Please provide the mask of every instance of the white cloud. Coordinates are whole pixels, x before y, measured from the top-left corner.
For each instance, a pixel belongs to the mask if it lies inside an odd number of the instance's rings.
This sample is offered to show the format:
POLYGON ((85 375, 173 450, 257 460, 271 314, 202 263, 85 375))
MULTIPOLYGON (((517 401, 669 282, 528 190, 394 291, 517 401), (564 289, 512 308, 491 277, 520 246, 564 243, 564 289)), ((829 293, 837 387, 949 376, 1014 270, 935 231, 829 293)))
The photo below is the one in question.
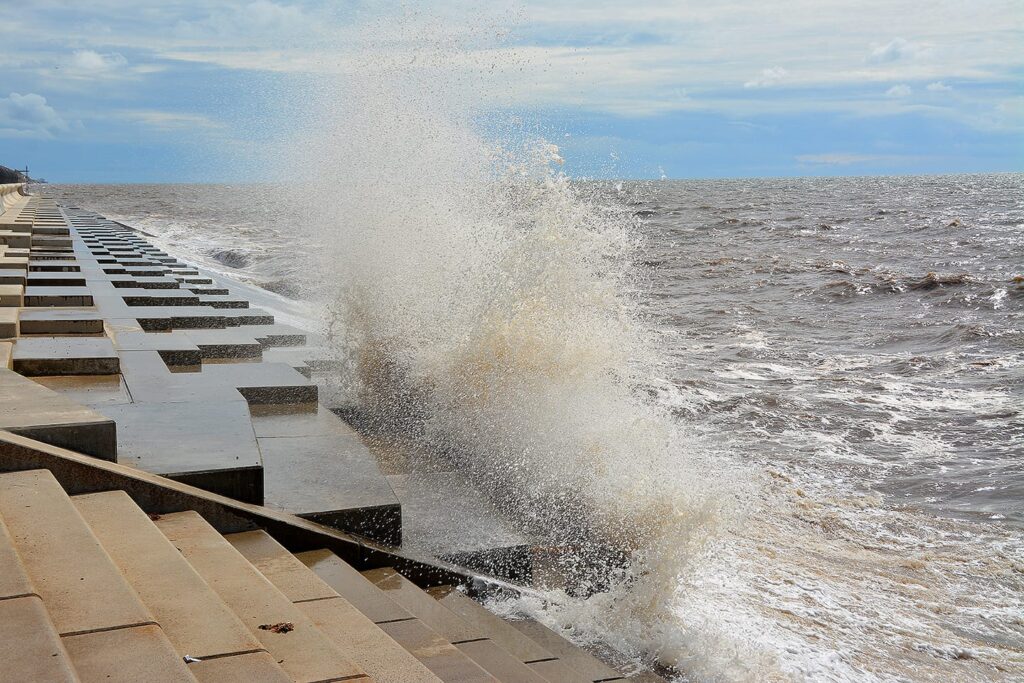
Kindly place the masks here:
POLYGON ((6 98, 0 99, 0 137, 54 138, 56 134, 69 130, 69 125, 47 102, 43 96, 32 93, 26 94, 12 93, 6 98))
POLYGON ((744 83, 744 88, 754 88, 769 87, 784 79, 788 76, 787 70, 781 67, 770 67, 762 70, 759 76, 744 83))
MULTIPOLYGON (((922 91, 930 83, 997 84, 998 88, 972 90, 972 106, 993 111, 1024 66, 1024 52, 1018 48, 1024 34, 1018 0, 988 0, 984 3, 939 3, 922 13, 918 0, 787 0, 784 22, 778 20, 780 3, 746 0, 710 4, 704 0, 648 0, 632 5, 602 0, 519 0, 513 12, 505 2, 482 4, 471 0, 455 0, 414 7, 391 0, 371 3, 289 2, 282 0, 133 0, 134 11, 125 13, 123 0, 90 0, 88 29, 76 33, 77 47, 103 57, 126 54, 129 63, 105 72, 108 81, 138 79, 142 62, 161 67, 174 60, 240 70, 336 76, 354 68, 436 70, 439 78, 487 84, 480 106, 573 107, 631 116, 690 110, 717 111, 737 118, 784 111, 834 111, 857 115, 909 106, 911 100, 881 96, 892 84, 910 84, 922 91), (788 89, 784 103, 770 89, 783 85, 788 89), (366 67, 363 53, 372 52, 375 62, 366 67)), ((32 78, 47 78, 47 86, 79 88, 92 82, 63 76, 49 67, 55 54, 68 58, 69 20, 65 21, 67 0, 36 0, 10 16, 16 31, 0 22, 5 48, 0 63, 10 56, 33 68, 32 78)), ((956 115, 953 107, 933 97, 928 115, 956 115)))
POLYGON ((102 74, 117 70, 125 66, 127 62, 124 56, 118 53, 101 54, 93 50, 78 50, 73 53, 68 61, 67 69, 83 74, 102 74))
POLYGON ((938 81, 930 83, 926 86, 926 90, 933 92, 948 92, 953 90, 953 87, 948 85, 941 81, 938 81))
POLYGON ((868 64, 878 64, 916 59, 921 57, 925 57, 931 54, 931 47, 926 44, 910 42, 902 38, 896 38, 884 45, 875 45, 865 60, 868 64))
POLYGON ((906 84, 897 84, 888 89, 885 93, 886 96, 892 98, 906 98, 911 96, 912 92, 912 88, 906 84))

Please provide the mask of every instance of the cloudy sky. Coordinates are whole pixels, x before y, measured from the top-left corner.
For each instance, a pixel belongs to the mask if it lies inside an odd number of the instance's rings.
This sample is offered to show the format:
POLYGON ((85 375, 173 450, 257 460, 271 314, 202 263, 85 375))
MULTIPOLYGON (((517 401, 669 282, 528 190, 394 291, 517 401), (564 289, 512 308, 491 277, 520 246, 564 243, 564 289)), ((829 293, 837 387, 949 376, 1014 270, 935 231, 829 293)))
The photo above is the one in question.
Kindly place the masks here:
POLYGON ((492 2, 484 16, 473 2, 412 3, 165 0, 37 0, 27 3, 0 1, 0 165, 25 166, 53 182, 238 181, 262 179, 257 166, 229 161, 301 124, 303 89, 367 63, 352 57, 372 49, 393 67, 468 75, 482 108, 523 121, 559 143, 570 174, 594 176, 678 178, 1024 171, 1024 4, 1019 0, 790 0, 681 0, 492 2), (425 41, 431 44, 430 59, 420 59, 425 41))

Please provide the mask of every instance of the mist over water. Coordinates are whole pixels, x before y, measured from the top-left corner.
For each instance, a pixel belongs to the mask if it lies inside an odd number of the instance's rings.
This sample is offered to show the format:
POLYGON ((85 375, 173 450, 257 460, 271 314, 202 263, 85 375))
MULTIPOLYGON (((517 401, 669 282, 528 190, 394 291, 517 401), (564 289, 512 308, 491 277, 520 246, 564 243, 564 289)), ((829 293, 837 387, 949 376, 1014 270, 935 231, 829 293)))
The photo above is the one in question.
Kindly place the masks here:
POLYGON ((498 612, 524 612, 642 660, 671 664, 693 681, 1013 681, 1024 677, 1024 545, 1022 541, 1024 337, 1020 256, 1024 253, 1024 176, 762 180, 615 184, 570 180, 553 144, 508 121, 487 122, 488 81, 468 70, 461 44, 430 42, 399 58, 368 43, 351 68, 314 88, 312 124, 283 164, 304 170, 301 188, 249 188, 242 203, 225 187, 52 188, 55 196, 143 227, 201 258, 267 283, 302 280, 301 294, 317 301, 349 367, 335 379, 340 393, 389 429, 401 429, 455 457, 507 517, 548 545, 563 547, 576 585, 528 590, 522 599, 492 604, 498 612))

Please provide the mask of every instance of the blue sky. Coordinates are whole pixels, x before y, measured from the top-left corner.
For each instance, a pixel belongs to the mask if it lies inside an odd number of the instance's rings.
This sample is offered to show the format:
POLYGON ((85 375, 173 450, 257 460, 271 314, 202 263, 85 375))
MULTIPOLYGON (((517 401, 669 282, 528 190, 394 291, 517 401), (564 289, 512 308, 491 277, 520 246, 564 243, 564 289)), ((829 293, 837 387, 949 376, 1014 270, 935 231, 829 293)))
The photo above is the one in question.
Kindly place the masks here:
POLYGON ((571 175, 674 178, 1024 171, 1024 6, 1018 0, 909 2, 904 0, 667 2, 494 2, 484 13, 469 2, 421 3, 162 0, 113 1, 37 0, 0 5, 0 162, 24 167, 54 182, 145 182, 266 180, 268 172, 251 160, 294 128, 313 125, 304 106, 307 95, 345 97, 344 76, 356 53, 378 52, 391 68, 434 69, 450 82, 470 82, 475 108, 519 121, 558 143, 571 175), (434 62, 418 59, 427 43, 434 62))

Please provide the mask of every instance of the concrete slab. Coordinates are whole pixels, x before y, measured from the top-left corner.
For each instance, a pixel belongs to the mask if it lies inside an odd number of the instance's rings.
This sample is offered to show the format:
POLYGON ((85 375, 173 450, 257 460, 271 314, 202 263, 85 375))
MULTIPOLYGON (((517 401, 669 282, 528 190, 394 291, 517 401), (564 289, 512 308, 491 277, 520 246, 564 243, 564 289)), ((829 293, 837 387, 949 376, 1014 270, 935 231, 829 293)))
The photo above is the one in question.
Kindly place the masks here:
POLYGON ((453 472, 422 472, 408 475, 391 475, 387 477, 402 506, 403 534, 403 547, 411 551, 420 551, 481 571, 504 577, 523 577, 531 575, 531 543, 486 502, 486 498, 462 476, 453 472))
POLYGON ((108 338, 86 337, 20 337, 15 346, 12 358, 12 366, 14 370, 26 376, 48 375, 108 375, 120 373, 120 362, 112 344, 108 338))
POLYGON ((20 285, 24 287, 27 283, 27 275, 26 270, 9 268, 2 268, 0 271, 0 285, 20 285))
POLYGON ((230 326, 251 325, 274 325, 274 316, 260 309, 250 309, 215 309, 225 318, 226 324, 230 326))
POLYGON ((156 403, 197 401, 244 402, 244 398, 228 383, 210 380, 210 377, 199 371, 187 372, 172 372, 157 351, 120 351, 122 373, 135 403, 156 403))
POLYGON ((426 592, 441 604, 461 618, 465 623, 469 624, 482 636, 494 641, 521 662, 532 662, 556 658, 553 654, 546 650, 541 645, 513 627, 507 622, 489 611, 479 603, 451 586, 431 588, 426 592))
POLYGON ((400 543, 402 512, 398 500, 385 477, 381 473, 374 458, 354 433, 340 431, 332 436, 258 438, 258 444, 263 457, 265 479, 264 488, 265 506, 292 512, 327 525, 387 542, 400 543))
POLYGON ((15 549, 13 540, 2 519, 0 519, 0 601, 23 596, 35 595, 36 591, 15 549))
POLYGON ((253 337, 246 333, 235 328, 224 328, 226 329, 189 330, 182 333, 201 350, 204 358, 241 358, 260 359, 262 355, 262 345, 253 337))
POLYGON ((107 554, 48 469, 0 474, 0 514, 7 526, 23 564, 45 605, 58 633, 63 635, 153 622, 153 616, 143 605, 107 554))
POLYGON ((343 598, 305 602, 297 605, 323 633, 336 642, 343 645, 348 655, 379 683, 435 683, 441 680, 409 652, 343 598))
POLYGON ((37 596, 30 596, 0 601, 0 652, 5 672, 2 677, 11 681, 42 681, 57 683, 79 683, 80 679, 76 674, 61 640, 55 631, 42 601, 37 596))
POLYGON ((194 678, 181 658, 171 645, 159 627, 154 624, 65 637, 63 641, 75 669, 82 681, 103 681, 107 683, 137 683, 141 681, 159 681, 163 683, 194 683, 194 678))
POLYGON ((349 564, 327 549, 295 553, 296 558, 308 567, 322 580, 372 621, 377 624, 414 619, 413 615, 393 601, 380 589, 349 564))
POLYGON ((189 665, 189 670, 199 683, 292 683, 292 679, 286 675, 270 654, 265 651, 261 651, 203 660, 189 665))
MULTIPOLYGON (((496 642, 486 639, 481 639, 473 641, 459 643, 454 646, 479 666, 499 681, 516 681, 522 683, 550 683, 549 679, 542 676, 526 664, 520 661, 504 650, 496 642)), ((565 683, 573 683, 564 679, 557 679, 565 683)))
POLYGON ((111 461, 116 461, 116 430, 114 422, 104 416, 10 370, 0 369, 0 428, 53 445, 111 461))
POLYGON ((136 403, 124 405, 97 406, 97 410, 117 423, 119 462, 240 500, 263 504, 263 476, 260 456, 244 402, 191 401, 175 403, 136 403))
POLYGON ((205 294, 198 295, 201 305, 204 305, 219 309, 249 309, 249 301, 241 298, 232 296, 228 294, 205 294))
POLYGON ((530 619, 507 622, 512 626, 556 656, 558 660, 587 681, 600 681, 615 680, 621 678, 620 674, 583 649, 578 647, 542 624, 530 619))
POLYGON ((122 376, 118 374, 111 375, 53 376, 42 376, 34 378, 36 382, 83 406, 92 406, 130 403, 131 399, 122 376))
POLYGON ((317 386, 291 368, 281 364, 269 363, 244 363, 240 364, 204 365, 202 374, 209 380, 233 387, 252 404, 316 403, 318 396, 317 386))
POLYGON ((201 304, 200 297, 186 290, 174 289, 163 289, 155 290, 140 288, 133 289, 123 288, 117 292, 128 306, 134 307, 145 306, 149 307, 158 306, 197 306, 201 304))
POLYGON ((24 294, 26 289, 24 286, 16 284, 2 284, 0 287, 0 307, 19 307, 24 305, 24 294))
POLYGON ((421 589, 392 568, 380 568, 362 572, 363 576, 372 582, 392 600, 405 609, 446 640, 452 644, 486 638, 482 632, 463 620, 421 589))
POLYGON ((338 435, 348 439, 353 430, 338 417, 322 406, 313 406, 293 411, 290 406, 271 406, 250 406, 252 422, 257 437, 297 437, 312 436, 331 437, 338 435))
POLYGON ((209 587, 141 509, 121 490, 73 497, 72 501, 104 548, 146 605, 179 655, 189 654, 200 659, 262 649, 261 645, 235 615, 209 587))
POLYGON ((155 289, 180 289, 180 283, 172 278, 166 277, 135 277, 127 275, 120 276, 119 275, 109 276, 109 282, 117 289, 128 288, 155 289))
POLYGON ((278 323, 267 325, 240 325, 239 330, 251 335, 266 347, 279 347, 304 345, 307 341, 307 333, 300 329, 285 324, 278 323))
POLYGON ((35 287, 31 285, 25 288, 24 301, 24 306, 35 307, 52 306, 73 307, 92 306, 94 303, 91 291, 85 287, 35 287))
POLYGON ((378 683, 405 683, 411 681, 436 682, 435 676, 350 603, 341 597, 288 551, 262 530, 230 535, 225 537, 237 550, 289 599, 307 614, 319 628, 337 644, 378 683))
POLYGON ((114 333, 113 337, 115 348, 122 351, 157 351, 166 365, 193 365, 198 366, 202 361, 203 356, 201 350, 191 339, 180 332, 163 332, 128 331, 114 333))
POLYGON ((0 307, 0 339, 9 339, 18 336, 18 324, 20 309, 15 307, 0 307))
POLYGON ((62 287, 69 286, 82 287, 86 286, 86 278, 79 272, 70 272, 63 271, 59 272, 30 272, 27 277, 27 285, 35 287, 62 287))
POLYGON ((34 260, 27 262, 27 268, 28 272, 78 272, 82 269, 79 264, 71 262, 38 261, 34 260))
POLYGON ((478 683, 496 683, 497 679, 489 674, 454 646, 417 619, 379 624, 382 630, 416 657, 423 664, 442 680, 449 681, 455 680, 478 683))
POLYGON ((38 310, 23 310, 20 319, 20 332, 24 335, 93 335, 102 334, 104 330, 104 318, 97 311, 90 309, 68 309, 55 308, 38 310))
POLYGON ((301 611, 282 594, 219 534, 194 512, 182 512, 163 516, 155 522, 208 584, 239 617, 293 680, 322 681, 350 678, 368 680, 363 671, 344 655, 339 647, 325 637, 301 611), (294 628, 286 633, 277 633, 259 626, 289 621, 294 628))

